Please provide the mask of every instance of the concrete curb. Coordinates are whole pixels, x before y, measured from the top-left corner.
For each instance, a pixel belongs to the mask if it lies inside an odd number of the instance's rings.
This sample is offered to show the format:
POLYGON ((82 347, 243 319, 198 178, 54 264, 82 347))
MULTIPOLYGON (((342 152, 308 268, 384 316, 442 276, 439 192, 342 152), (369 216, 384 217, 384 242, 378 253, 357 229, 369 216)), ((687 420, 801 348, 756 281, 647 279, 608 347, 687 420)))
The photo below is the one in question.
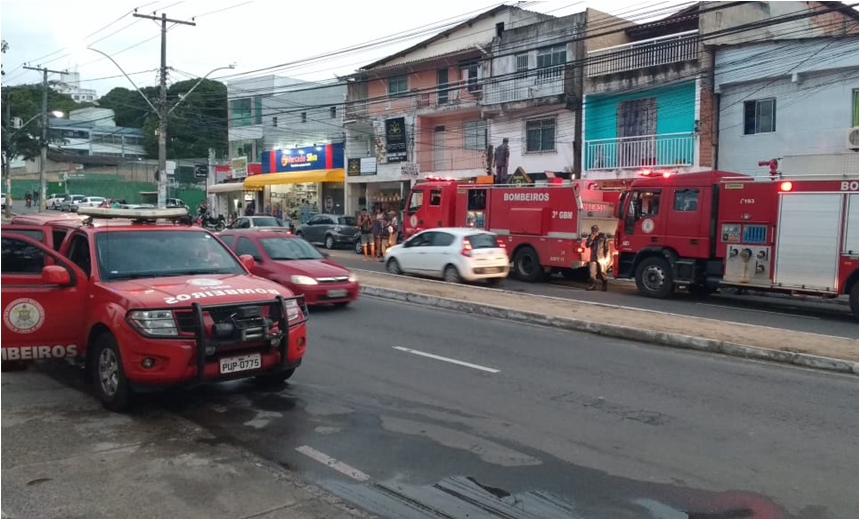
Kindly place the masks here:
POLYGON ((860 364, 855 362, 806 354, 769 349, 716 340, 650 330, 642 330, 619 325, 591 322, 572 318, 556 317, 504 308, 491 305, 474 303, 392 289, 362 285, 360 294, 376 297, 412 303, 427 306, 530 324, 545 326, 661 345, 677 348, 695 350, 751 359, 763 360, 837 372, 857 374, 860 369, 860 364))

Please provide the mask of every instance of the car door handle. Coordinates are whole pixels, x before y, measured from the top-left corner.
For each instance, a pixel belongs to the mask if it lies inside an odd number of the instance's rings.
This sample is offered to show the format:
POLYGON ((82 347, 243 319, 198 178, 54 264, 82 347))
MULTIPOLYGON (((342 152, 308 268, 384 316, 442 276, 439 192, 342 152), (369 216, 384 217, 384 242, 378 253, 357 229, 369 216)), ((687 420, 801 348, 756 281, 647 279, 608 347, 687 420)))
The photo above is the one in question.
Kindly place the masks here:
POLYGON ((659 241, 658 237, 651 237, 651 242, 653 243, 657 243, 659 241))
POLYGON ((698 245, 699 242, 698 239, 690 239, 690 243, 693 245, 698 245))

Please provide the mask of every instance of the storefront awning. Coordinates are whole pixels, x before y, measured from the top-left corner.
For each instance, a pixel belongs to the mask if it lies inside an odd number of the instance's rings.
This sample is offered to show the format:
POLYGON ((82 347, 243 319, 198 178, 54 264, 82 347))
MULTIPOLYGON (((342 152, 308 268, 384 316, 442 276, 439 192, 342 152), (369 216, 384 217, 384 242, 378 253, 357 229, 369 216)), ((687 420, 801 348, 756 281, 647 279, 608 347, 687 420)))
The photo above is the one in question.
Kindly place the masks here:
POLYGON ((244 184, 244 189, 259 189, 265 186, 281 184, 309 183, 316 182, 344 182, 345 176, 345 170, 341 168, 340 169, 320 170, 315 170, 300 172, 293 172, 273 173, 250 176, 245 179, 244 184))
POLYGON ((212 194, 219 193, 223 193, 240 192, 245 190, 243 183, 239 182, 234 182, 230 183, 225 183, 212 185, 207 188, 207 193, 212 194))

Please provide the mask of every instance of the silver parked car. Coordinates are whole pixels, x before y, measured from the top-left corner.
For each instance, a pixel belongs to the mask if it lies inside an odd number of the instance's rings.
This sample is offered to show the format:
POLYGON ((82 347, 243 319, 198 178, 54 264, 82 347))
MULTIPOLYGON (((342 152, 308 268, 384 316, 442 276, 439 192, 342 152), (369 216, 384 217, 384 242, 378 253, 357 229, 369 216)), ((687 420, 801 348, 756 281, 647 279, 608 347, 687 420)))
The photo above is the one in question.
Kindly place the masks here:
POLYGON ((303 238, 307 241, 316 244, 322 244, 328 249, 332 249, 338 246, 347 246, 352 247, 355 235, 359 230, 356 217, 343 215, 329 214, 318 214, 311 217, 309 221, 297 228, 296 235, 303 238))

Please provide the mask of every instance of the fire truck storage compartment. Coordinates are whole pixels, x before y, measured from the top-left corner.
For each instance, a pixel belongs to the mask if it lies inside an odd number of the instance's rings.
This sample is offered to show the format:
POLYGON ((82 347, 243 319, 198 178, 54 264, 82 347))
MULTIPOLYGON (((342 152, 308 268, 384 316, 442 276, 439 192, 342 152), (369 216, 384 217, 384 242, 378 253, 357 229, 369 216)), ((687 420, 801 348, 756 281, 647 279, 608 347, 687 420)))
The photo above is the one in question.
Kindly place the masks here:
POLYGON ((776 240, 776 253, 774 267, 774 283, 783 287, 794 287, 807 289, 832 290, 836 287, 839 256, 838 244, 842 234, 843 195, 838 193, 806 193, 780 193, 779 215, 776 240))
POLYGON ((858 218, 860 215, 860 207, 858 207, 858 193, 853 193, 848 195, 847 200, 847 210, 846 225, 842 252, 846 255, 851 256, 857 256, 860 249, 860 222, 858 218))
POLYGON ((512 208, 509 212, 509 228, 511 234, 528 235, 545 235, 547 230, 547 224, 549 212, 549 208, 512 208))

